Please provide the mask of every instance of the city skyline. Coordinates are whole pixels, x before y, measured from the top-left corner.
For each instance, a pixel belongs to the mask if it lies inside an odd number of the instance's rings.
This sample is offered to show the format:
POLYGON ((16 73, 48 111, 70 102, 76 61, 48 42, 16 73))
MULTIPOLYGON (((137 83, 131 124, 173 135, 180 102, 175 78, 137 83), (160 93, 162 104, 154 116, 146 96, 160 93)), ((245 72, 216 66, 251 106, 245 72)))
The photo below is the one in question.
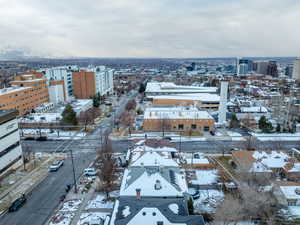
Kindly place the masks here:
POLYGON ((297 18, 300 7, 300 2, 293 0, 282 1, 278 0, 260 0, 246 1, 242 0, 218 1, 197 0, 173 1, 168 0, 158 1, 133 0, 129 1, 94 1, 89 3, 77 0, 71 3, 67 1, 55 2, 40 2, 35 0, 19 1, 15 0, 11 1, 0 0, 1 23, 0 52, 9 49, 25 52, 25 55, 48 57, 175 57, 198 57, 273 56, 297 56, 300 50, 300 45, 297 41, 298 31, 293 28, 297 26, 297 18))

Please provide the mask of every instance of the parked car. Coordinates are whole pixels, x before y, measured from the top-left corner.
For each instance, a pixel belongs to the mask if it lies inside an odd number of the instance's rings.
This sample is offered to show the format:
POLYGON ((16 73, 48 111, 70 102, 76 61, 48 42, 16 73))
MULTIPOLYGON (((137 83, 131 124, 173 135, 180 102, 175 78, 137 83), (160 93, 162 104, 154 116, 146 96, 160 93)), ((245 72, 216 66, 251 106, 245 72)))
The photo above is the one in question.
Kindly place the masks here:
POLYGON ((64 162, 64 160, 59 160, 54 162, 53 162, 51 166, 50 167, 50 172, 54 172, 58 170, 59 168, 63 166, 64 162))
POLYGON ((36 141, 47 141, 47 137, 46 136, 43 136, 36 138, 36 141))
POLYGON ((24 194, 22 196, 14 201, 9 208, 9 210, 7 211, 12 212, 16 211, 25 204, 26 200, 26 198, 24 194))
POLYGON ((172 141, 171 140, 173 139, 170 137, 166 137, 168 136, 164 137, 163 138, 163 139, 168 140, 172 141))
POLYGON ((194 192, 192 196, 194 200, 197 199, 201 198, 200 197, 200 194, 199 190, 196 190, 195 193, 194 192))
POLYGON ((215 136, 215 131, 210 131, 210 134, 213 136, 215 136))
POLYGON ((91 218, 89 224, 90 225, 103 225, 104 223, 103 219, 95 217, 96 218, 91 218))
POLYGON ((83 174, 86 176, 95 176, 97 173, 95 169, 93 168, 87 168, 85 169, 83 174))

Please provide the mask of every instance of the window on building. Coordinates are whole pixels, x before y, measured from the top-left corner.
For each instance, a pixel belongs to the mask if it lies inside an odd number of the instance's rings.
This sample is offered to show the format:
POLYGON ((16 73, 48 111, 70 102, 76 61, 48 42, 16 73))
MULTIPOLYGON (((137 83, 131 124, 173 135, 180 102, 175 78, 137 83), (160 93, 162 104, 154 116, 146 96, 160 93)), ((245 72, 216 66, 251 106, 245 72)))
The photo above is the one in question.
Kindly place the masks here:
POLYGON ((183 124, 179 124, 178 127, 179 130, 183 130, 184 129, 184 125, 183 124))
POLYGON ((288 201, 288 206, 296 206, 296 201, 288 201))
POLYGON ((197 129, 197 125, 196 124, 192 124, 191 127, 191 129, 197 129))
POLYGON ((209 126, 204 126, 204 131, 209 131, 209 126))

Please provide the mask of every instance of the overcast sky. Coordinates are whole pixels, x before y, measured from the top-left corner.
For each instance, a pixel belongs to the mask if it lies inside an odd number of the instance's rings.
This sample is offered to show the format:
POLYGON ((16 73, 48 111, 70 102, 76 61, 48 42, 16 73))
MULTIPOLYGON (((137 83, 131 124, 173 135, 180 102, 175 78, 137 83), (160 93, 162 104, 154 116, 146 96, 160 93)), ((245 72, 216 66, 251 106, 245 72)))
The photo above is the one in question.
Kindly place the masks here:
POLYGON ((33 55, 104 57, 216 57, 239 56, 300 56, 300 0, 0 0, 0 49, 9 47, 14 48, 29 49, 33 55))

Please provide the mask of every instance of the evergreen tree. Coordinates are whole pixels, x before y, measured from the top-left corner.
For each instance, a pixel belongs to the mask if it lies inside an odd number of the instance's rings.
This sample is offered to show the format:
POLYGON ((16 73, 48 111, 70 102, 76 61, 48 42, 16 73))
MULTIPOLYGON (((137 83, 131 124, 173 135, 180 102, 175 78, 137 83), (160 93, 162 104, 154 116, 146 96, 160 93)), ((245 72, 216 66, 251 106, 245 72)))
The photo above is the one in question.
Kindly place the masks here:
POLYGON ((70 104, 68 104, 65 108, 63 112, 62 113, 62 121, 64 124, 71 125, 77 125, 78 123, 76 116, 76 112, 75 112, 70 104))
POLYGON ((263 130, 266 126, 267 121, 265 116, 261 116, 259 120, 259 129, 263 130))
POLYGON ((230 128, 239 128, 240 126, 240 122, 237 118, 235 114, 233 114, 231 119, 230 122, 230 126, 229 124, 230 128))
POLYGON ((145 92, 145 85, 142 83, 141 82, 139 89, 139 93, 141 93, 145 92))
POLYGON ((188 203, 188 210, 190 215, 193 215, 194 213, 194 209, 193 200, 191 196, 188 200, 187 205, 188 203))
POLYGON ((276 128, 276 132, 279 132, 277 133, 281 132, 281 128, 280 124, 277 124, 276 128))
POLYGON ((95 95, 93 98, 93 107, 98 108, 100 105, 100 99, 99 95, 95 95))

